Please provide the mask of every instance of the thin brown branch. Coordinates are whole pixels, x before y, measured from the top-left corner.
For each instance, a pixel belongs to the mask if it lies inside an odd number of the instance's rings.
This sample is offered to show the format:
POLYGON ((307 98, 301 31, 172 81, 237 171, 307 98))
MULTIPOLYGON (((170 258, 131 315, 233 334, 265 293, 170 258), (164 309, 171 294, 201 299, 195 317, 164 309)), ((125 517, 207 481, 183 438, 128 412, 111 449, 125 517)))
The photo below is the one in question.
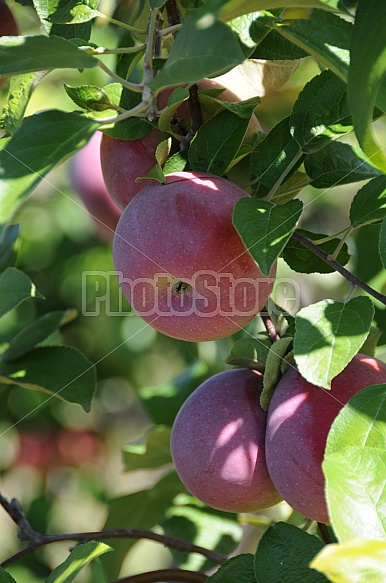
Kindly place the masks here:
POLYGON ((382 303, 386 305, 386 296, 375 290, 346 269, 341 264, 336 261, 331 259, 328 253, 323 250, 306 237, 294 230, 293 237, 306 247, 307 247, 342 275, 349 283, 357 286, 364 290, 367 293, 382 303))
POLYGON ((165 5, 168 21, 169 26, 179 25, 182 21, 182 16, 177 3, 176 0, 167 0, 165 4, 165 5))
POLYGON ((112 583, 156 583, 174 581, 190 583, 202 583, 209 579, 207 575, 193 571, 178 569, 163 569, 144 573, 119 579, 112 583))
POLYGON ((326 524, 318 522, 318 524, 317 522, 319 532, 322 539, 325 544, 330 544, 333 542, 326 524))
POLYGON ((260 315, 262 319, 268 335, 271 344, 273 344, 280 339, 280 337, 272 320, 270 317, 266 306, 265 306, 260 313, 260 315))

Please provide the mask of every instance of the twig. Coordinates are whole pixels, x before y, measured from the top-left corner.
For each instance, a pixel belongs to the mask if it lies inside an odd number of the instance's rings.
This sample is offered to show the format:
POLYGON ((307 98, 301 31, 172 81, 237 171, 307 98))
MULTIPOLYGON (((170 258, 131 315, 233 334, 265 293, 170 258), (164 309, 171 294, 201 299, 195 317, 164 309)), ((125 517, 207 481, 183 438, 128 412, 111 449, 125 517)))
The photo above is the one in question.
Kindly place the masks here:
POLYGON ((274 324, 268 313, 267 307, 265 306, 260 313, 260 315, 262 319, 268 335, 271 344, 273 344, 280 339, 280 338, 279 334, 278 334, 274 324))
POLYGON ((177 3, 176 0, 167 0, 165 4, 169 27, 176 26, 174 25, 179 25, 182 21, 182 16, 177 3))
POLYGON ((357 286, 364 290, 367 293, 382 303, 386 305, 386 296, 375 290, 346 269, 339 263, 337 261, 331 260, 329 254, 324 251, 310 240, 295 230, 293 233, 293 237, 311 250, 318 256, 342 275, 349 283, 357 286))
POLYGON ((186 135, 181 141, 181 145, 180 149, 185 150, 188 148, 191 141, 194 136, 203 123, 203 116, 200 104, 198 97, 198 88, 197 84, 193 84, 189 89, 189 97, 188 102, 190 111, 191 119, 191 125, 190 129, 186 135))
POLYGON ((198 572, 179 569, 165 569, 143 573, 136 575, 118 579, 111 583, 157 583, 163 581, 174 581, 190 583, 202 583, 209 579, 207 575, 198 572))
POLYGON ((331 537, 327 527, 326 524, 318 522, 317 525, 318 525, 318 529, 322 539, 325 544, 331 544, 333 541, 331 537))

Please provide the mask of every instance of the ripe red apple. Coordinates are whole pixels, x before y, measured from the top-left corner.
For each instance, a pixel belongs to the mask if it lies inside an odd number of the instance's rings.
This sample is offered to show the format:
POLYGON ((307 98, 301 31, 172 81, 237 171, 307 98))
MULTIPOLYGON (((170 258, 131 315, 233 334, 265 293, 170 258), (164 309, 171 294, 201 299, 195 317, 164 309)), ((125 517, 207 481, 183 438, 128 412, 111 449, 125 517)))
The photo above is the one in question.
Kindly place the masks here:
POLYGON ((156 165, 155 151, 159 143, 164 139, 164 135, 156 129, 143 138, 136 140, 124 140, 113 138, 103 133, 100 149, 100 157, 103 176, 107 190, 111 197, 120 208, 123 210, 132 199, 144 186, 144 182, 135 182, 135 178, 146 176, 151 169, 156 165))
POLYGON ((94 222, 98 234, 104 239, 111 240, 113 236, 116 226, 121 215, 121 211, 111 198, 106 188, 103 178, 100 161, 100 154, 101 132, 96 132, 86 146, 76 153, 71 160, 70 171, 71 180, 73 188, 80 198, 94 222))
POLYGON ((208 341, 228 336, 244 327, 262 308, 272 290, 276 268, 275 264, 269 278, 263 276, 249 253, 232 223, 233 208, 236 200, 249 195, 239 187, 224 178, 204 173, 183 172, 167 175, 165 185, 154 181, 142 188, 125 209, 118 224, 113 245, 113 256, 122 289, 133 308, 144 320, 163 333, 172 337, 190 341, 208 341))
MULTIPOLYGON (((156 165, 155 152, 158 145, 167 136, 156 129, 144 138, 136 140, 121 140, 103 134, 101 145, 101 160, 102 170, 107 189, 113 199, 123 210, 132 199, 146 183, 142 182, 135 182, 136 177, 145 176, 156 165)), ((222 101, 236 102, 241 100, 235 93, 223 87, 218 83, 209 79, 204 79, 198 83, 199 90, 210 89, 225 89, 217 98, 222 101)), ((186 134, 189 130, 191 123, 190 110, 186 101, 175 111, 175 116, 179 121, 181 127, 186 134)), ((256 117, 252 116, 245 138, 245 143, 252 142, 257 131, 262 129, 256 117)), ((160 92, 158 99, 158 108, 161 110, 167 106, 167 101, 174 88, 168 88, 160 92)), ((204 121, 211 116, 204 112, 204 121)))
MULTIPOLYGON (((5 1, 6 0, 0 0, 0 36, 15 36, 19 34, 19 30, 16 21, 12 12, 5 1)), ((7 78, 0 78, 0 89, 3 87, 7 80, 7 78)))
POLYGON ((274 392, 268 412, 266 447, 267 466, 272 480, 281 496, 296 510, 308 518, 325 523, 329 521, 324 492, 324 477, 321 466, 323 459, 327 438, 331 425, 341 409, 355 393, 367 386, 386 382, 386 364, 368 356, 357 354, 343 371, 332 380, 331 391, 313 385, 304 379, 296 369, 291 369, 281 379, 274 392))
POLYGON ((221 510, 233 512, 248 512, 260 510, 273 505, 281 500, 269 476, 266 465, 264 447, 267 415, 260 406, 259 401, 262 388, 263 375, 259 372, 246 369, 236 369, 222 372, 208 379, 189 396, 176 417, 171 434, 171 451, 174 463, 181 480, 189 491, 204 503, 221 510))

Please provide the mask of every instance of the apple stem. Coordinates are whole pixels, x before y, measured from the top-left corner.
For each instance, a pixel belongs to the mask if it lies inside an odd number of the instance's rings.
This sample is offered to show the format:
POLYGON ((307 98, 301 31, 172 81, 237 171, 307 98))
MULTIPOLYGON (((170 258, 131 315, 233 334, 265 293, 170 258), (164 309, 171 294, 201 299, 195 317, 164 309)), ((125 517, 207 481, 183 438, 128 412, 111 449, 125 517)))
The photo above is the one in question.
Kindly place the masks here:
POLYGON ((386 305, 386 296, 375 290, 349 271, 336 261, 331 259, 329 254, 316 245, 312 241, 295 230, 292 236, 302 244, 307 247, 342 275, 351 284, 359 287, 385 305, 386 305))
POLYGON ((346 231, 337 246, 333 254, 330 255, 329 258, 334 261, 336 260, 343 246, 347 239, 352 233, 354 231, 354 227, 351 226, 346 229, 346 231))
POLYGON ((318 522, 317 523, 319 532, 322 539, 325 544, 329 544, 333 543, 330 533, 326 524, 318 522))
POLYGON ((276 341, 280 340, 280 337, 273 322, 268 313, 267 307, 265 306, 260 313, 260 315, 262 319, 268 335, 269 340, 273 345, 276 341))

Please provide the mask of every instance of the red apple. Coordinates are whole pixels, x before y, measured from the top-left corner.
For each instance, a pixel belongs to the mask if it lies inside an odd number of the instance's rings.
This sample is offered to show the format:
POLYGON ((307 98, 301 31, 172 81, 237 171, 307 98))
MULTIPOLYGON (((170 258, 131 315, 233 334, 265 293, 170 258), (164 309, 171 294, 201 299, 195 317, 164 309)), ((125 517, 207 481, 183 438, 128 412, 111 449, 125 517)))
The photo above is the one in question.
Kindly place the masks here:
MULTIPOLYGON (((0 36, 15 36, 19 34, 18 26, 12 12, 5 1, 6 0, 0 0, 0 36)), ((0 89, 3 87, 7 80, 7 78, 0 78, 0 89)))
MULTIPOLYGON (((158 145, 167 136, 156 129, 146 137, 136 140, 121 140, 103 134, 101 145, 101 162, 104 179, 109 193, 118 206, 124 209, 133 198, 146 183, 142 182, 135 182, 136 177, 145 176, 156 165, 155 152, 158 145)), ((199 90, 216 88, 225 90, 217 97, 222 101, 237 102, 241 99, 230 90, 223 87, 218 83, 209 79, 204 79, 198 83, 199 90)), ((186 133, 190 130, 191 120, 189 106, 185 100, 175 112, 175 116, 178 120, 183 131, 186 133)), ((257 131, 262 129, 256 117, 252 116, 245 138, 245 143, 252 142, 257 131)), ((160 92, 158 99, 158 108, 161 110, 167 106, 167 101, 174 88, 169 88, 160 92)), ((204 121, 211 116, 204 111, 204 121)))
POLYGON ((113 252, 115 266, 123 291, 133 308, 144 320, 163 333, 172 337, 190 341, 209 341, 227 336, 242 329, 262 308, 272 290, 276 268, 275 264, 269 278, 263 276, 232 223, 233 208, 236 201, 249 195, 239 187, 224 178, 209 174, 194 172, 168 174, 165 185, 154 181, 144 187, 125 209, 119 222, 114 239, 113 252))
POLYGON ((246 369, 224 371, 208 379, 189 396, 176 417, 171 434, 171 452, 177 472, 189 492, 208 505, 221 510, 233 512, 248 512, 257 511, 273 505, 281 500, 269 476, 266 465, 264 447, 267 415, 260 406, 259 401, 263 383, 263 373, 246 369))
POLYGON ((331 391, 313 385, 304 379, 296 369, 291 369, 283 376, 275 390, 269 409, 267 426, 266 445, 267 466, 272 480, 281 496, 296 510, 308 518, 325 523, 329 521, 324 492, 325 479, 321 468, 327 439, 331 425, 341 409, 353 395, 368 385, 386 383, 386 364, 368 356, 357 354, 343 371, 332 380, 331 391))
POLYGON ((143 138, 136 140, 120 140, 103 134, 100 149, 100 156, 103 175, 107 189, 111 197, 120 208, 123 210, 132 199, 144 186, 144 182, 135 182, 135 178, 146 176, 151 169, 156 165, 155 151, 159 143, 164 139, 164 135, 157 130, 155 130, 143 138))
POLYGON ((103 239, 112 239, 116 226, 121 215, 121 211, 111 198, 106 188, 103 178, 100 161, 100 152, 101 132, 96 132, 86 146, 74 155, 71 161, 70 172, 72 185, 94 222, 98 233, 103 239))

